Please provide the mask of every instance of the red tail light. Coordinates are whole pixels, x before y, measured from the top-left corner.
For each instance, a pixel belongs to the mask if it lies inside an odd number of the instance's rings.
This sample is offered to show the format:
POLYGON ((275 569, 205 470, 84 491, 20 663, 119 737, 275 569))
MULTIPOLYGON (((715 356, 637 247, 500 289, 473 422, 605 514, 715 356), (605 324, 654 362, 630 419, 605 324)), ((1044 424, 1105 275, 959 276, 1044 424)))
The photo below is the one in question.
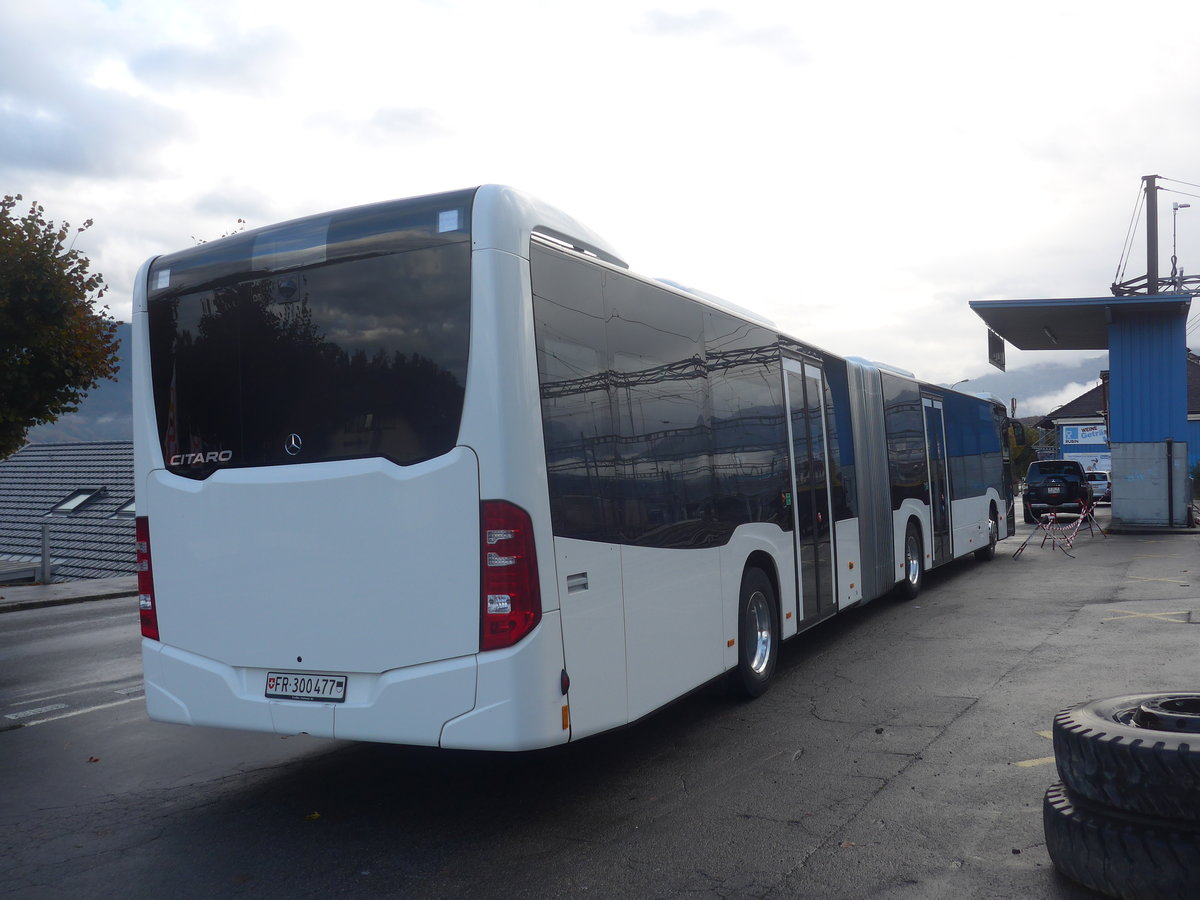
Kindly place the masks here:
POLYGON ((141 624, 141 632, 144 637, 159 641, 159 633, 153 586, 148 518, 144 516, 137 516, 135 520, 136 564, 141 624))
POLYGON ((528 634, 540 621, 541 609, 536 557, 531 519, 525 511, 507 501, 483 501, 482 508, 481 560, 482 566, 481 627, 480 650, 491 650, 511 646, 528 634))

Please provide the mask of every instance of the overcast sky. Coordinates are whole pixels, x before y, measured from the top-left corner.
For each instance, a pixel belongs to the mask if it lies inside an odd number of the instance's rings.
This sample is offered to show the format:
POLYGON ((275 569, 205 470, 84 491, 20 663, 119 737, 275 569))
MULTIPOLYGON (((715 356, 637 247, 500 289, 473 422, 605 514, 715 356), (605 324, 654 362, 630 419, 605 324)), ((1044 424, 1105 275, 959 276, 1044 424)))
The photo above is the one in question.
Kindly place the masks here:
MULTIPOLYGON (((836 353, 876 358, 944 384, 987 374, 985 325, 968 307, 969 300, 1104 296, 1113 282, 1143 174, 1200 184, 1200 53, 1200 3, 1190 2, 855 2, 539 2, 535 0, 395 0, 385 3, 284 0, 43 0, 0 3, 0 189, 41 201, 53 220, 96 220, 79 245, 108 279, 110 312, 128 321, 133 277, 142 260, 232 231, 239 217, 254 227, 329 209, 492 182, 513 185, 563 209, 604 235, 637 271, 701 288, 770 316, 786 330, 836 353)), ((1178 214, 1178 255, 1186 270, 1200 274, 1200 187, 1170 183, 1184 193, 1161 193, 1162 274, 1170 272, 1171 201, 1196 203, 1178 214)), ((1009 347, 1010 369, 1096 355, 1023 353, 1009 347)), ((1125 279, 1145 273, 1144 231, 1138 230, 1125 279)))

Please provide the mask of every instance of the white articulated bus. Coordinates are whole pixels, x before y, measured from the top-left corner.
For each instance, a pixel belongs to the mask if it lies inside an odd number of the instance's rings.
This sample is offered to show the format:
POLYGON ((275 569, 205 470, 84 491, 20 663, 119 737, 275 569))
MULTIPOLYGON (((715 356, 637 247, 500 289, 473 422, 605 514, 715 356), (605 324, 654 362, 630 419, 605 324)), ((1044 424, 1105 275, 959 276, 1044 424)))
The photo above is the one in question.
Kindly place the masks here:
POLYGON ((442 747, 519 750, 559 744, 629 723, 721 675, 754 697, 772 681, 781 641, 840 611, 892 592, 914 597, 927 570, 972 552, 985 559, 1013 529, 1002 404, 919 382, 907 372, 827 353, 728 303, 632 273, 603 240, 573 219, 507 187, 490 186, 350 209, 246 232, 150 260, 139 271, 134 301, 135 425, 139 582, 147 711, 159 721, 442 747))

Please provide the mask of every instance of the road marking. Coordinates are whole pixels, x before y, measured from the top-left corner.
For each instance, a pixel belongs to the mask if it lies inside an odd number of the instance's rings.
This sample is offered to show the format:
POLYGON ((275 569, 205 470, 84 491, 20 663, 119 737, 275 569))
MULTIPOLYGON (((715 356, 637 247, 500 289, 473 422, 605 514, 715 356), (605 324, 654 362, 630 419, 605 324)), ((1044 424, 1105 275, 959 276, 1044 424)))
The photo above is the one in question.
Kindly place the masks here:
POLYGON ((60 703, 36 708, 15 713, 6 714, 4 718, 12 720, 20 720, 32 716, 67 708, 67 704, 60 703))
POLYGON ((1188 624, 1188 618, 1191 614, 1187 611, 1159 612, 1144 613, 1121 610, 1113 610, 1113 612, 1122 614, 1103 618, 1101 622, 1132 618, 1149 618, 1176 624, 1188 624), (1175 616, 1183 616, 1183 619, 1169 618, 1175 616))
POLYGON ((1056 758, 1053 756, 1021 761, 1014 764, 1021 767, 1035 767, 1054 763, 1056 758))
MULTIPOLYGON (((1055 762, 1055 756, 1046 757, 1021 761, 1014 764, 1017 766, 1027 768, 1041 766, 1055 762)), ((1035 734, 1046 739, 1053 739, 1053 733, 1050 729, 1049 730, 1036 731, 1035 734)))
POLYGON ((142 697, 131 697, 123 699, 75 710, 24 723, 25 727, 29 727, 59 720, 122 705, 133 702, 140 702, 142 697))

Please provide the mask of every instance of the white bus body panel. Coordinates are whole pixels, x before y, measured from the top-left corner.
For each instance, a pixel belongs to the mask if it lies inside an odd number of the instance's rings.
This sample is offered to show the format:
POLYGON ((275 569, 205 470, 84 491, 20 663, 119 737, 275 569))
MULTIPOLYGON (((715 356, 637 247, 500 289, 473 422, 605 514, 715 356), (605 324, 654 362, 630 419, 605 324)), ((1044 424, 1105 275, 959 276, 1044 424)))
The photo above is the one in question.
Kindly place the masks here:
POLYGON ((404 468, 378 458, 288 466, 219 470, 204 481, 193 481, 156 469, 147 478, 145 512, 149 516, 161 640, 183 650, 233 666, 334 673, 383 671, 471 654, 478 650, 479 582, 479 503, 475 454, 461 446, 442 458, 404 468), (427 526, 432 509, 447 511, 435 531, 427 526))
POLYGON ((518 751, 547 747, 566 742, 571 736, 564 709, 568 700, 561 693, 562 639, 558 611, 543 614, 541 623, 514 647, 478 654, 477 694, 474 709, 445 724, 439 745, 443 748, 518 751))
POLYGON ((613 544, 555 537, 557 581, 566 668, 571 681, 569 693, 572 737, 577 738, 626 724, 629 720, 626 671, 626 632, 621 569, 621 549, 613 544))
POLYGON ((992 503, 996 507, 999 518, 997 539, 1005 535, 1004 506, 997 491, 990 487, 985 495, 957 500, 952 502, 952 520, 955 524, 953 535, 953 554, 956 558, 987 547, 989 540, 989 514, 992 503))
MULTIPOLYGON (((533 320, 528 259, 489 249, 476 249, 472 255, 472 339, 468 367, 467 390, 460 429, 460 442, 477 449, 480 500, 505 499, 528 512, 533 522, 543 612, 558 608, 557 592, 553 590, 555 572, 553 536, 550 527, 550 507, 546 484, 545 444, 540 426, 541 404, 535 353, 528 351, 533 345, 533 320)), ((552 672, 557 677, 561 664, 552 672)))
POLYGON ((839 609, 844 609, 861 601, 863 597, 860 533, 860 522, 858 517, 835 522, 835 531, 837 571, 836 597, 839 609))
POLYGON ((584 247, 610 262, 625 267, 615 250, 605 239, 582 223, 562 211, 505 186, 490 184, 480 186, 475 195, 473 214, 472 237, 474 249, 495 249, 520 257, 528 257, 530 235, 536 230, 584 247))
POLYGON ((626 546, 621 548, 626 631, 626 657, 630 719, 637 719, 723 672, 723 648, 725 641, 721 609, 720 549, 666 550, 626 546))
POLYGON ((161 643, 145 641, 147 707, 151 718, 220 726, 435 744, 442 723, 473 706, 479 614, 479 504, 475 455, 469 449, 458 448, 440 459, 407 468, 374 458, 283 467, 220 470, 201 483, 153 469, 144 482, 140 509, 149 516, 161 643), (265 675, 268 670, 348 674, 347 700, 340 704, 265 699, 265 675), (437 532, 427 527, 429 509, 455 509, 437 532))
POLYGON ((142 640, 148 714, 155 720, 193 725, 205 725, 288 734, 306 733, 322 737, 393 742, 436 746, 445 720, 470 709, 476 700, 476 660, 473 656, 395 670, 378 675, 355 674, 350 677, 346 701, 339 704, 267 699, 262 694, 267 669, 235 668, 154 641, 142 640))
POLYGON ((798 624, 792 535, 769 523, 740 525, 727 544, 719 548, 680 550, 642 548, 555 537, 558 594, 561 612, 565 666, 570 679, 571 738, 576 739, 617 727, 637 719, 738 665, 738 609, 741 578, 748 559, 758 551, 774 562, 780 590, 782 638, 796 634, 798 624))

